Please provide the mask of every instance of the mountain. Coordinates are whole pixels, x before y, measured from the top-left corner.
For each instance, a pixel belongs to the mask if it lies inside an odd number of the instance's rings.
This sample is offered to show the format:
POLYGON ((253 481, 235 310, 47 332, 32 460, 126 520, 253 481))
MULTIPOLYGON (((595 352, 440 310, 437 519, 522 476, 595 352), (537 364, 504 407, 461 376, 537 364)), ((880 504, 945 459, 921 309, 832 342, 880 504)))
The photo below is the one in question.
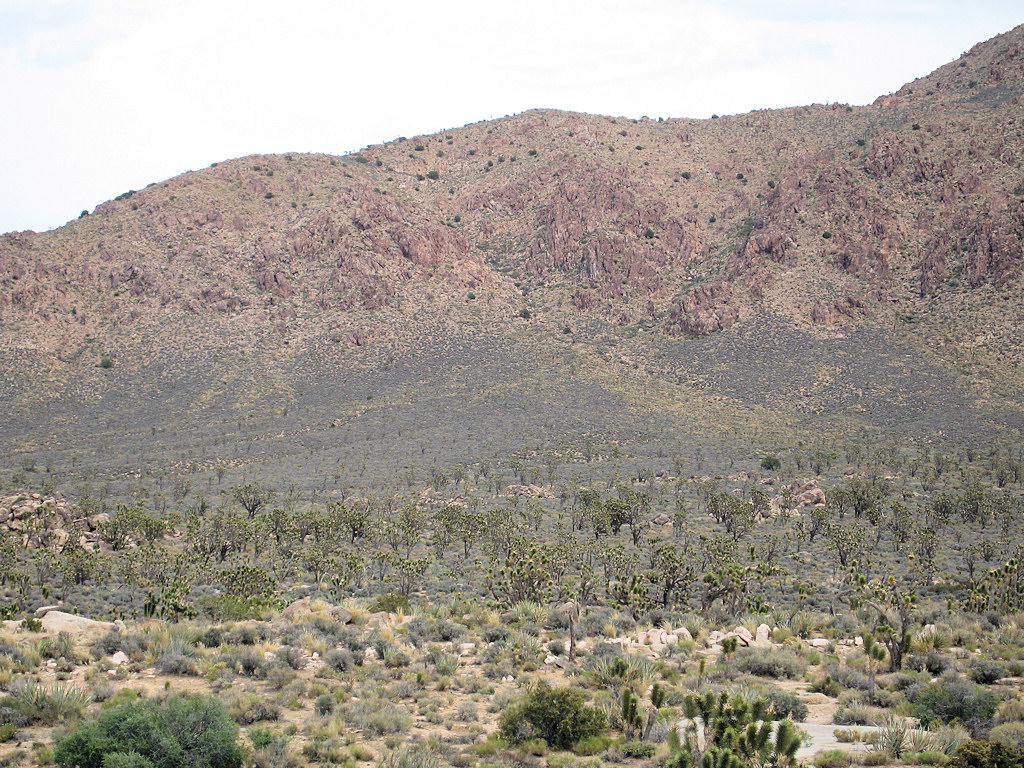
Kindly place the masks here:
POLYGON ((1021 366, 1024 355, 1024 30, 1022 26, 974 47, 957 60, 866 106, 832 104, 696 119, 630 119, 538 110, 422 137, 402 138, 344 157, 298 154, 238 158, 118 196, 56 231, 0 236, 0 404, 10 424, 0 437, 9 471, 46 461, 75 474, 128 478, 170 463, 174 472, 209 473, 219 466, 304 484, 413 484, 426 468, 496 461, 523 452, 565 459, 620 449, 636 455, 681 455, 693 460, 862 437, 960 442, 1014 441, 1024 425, 1021 366))

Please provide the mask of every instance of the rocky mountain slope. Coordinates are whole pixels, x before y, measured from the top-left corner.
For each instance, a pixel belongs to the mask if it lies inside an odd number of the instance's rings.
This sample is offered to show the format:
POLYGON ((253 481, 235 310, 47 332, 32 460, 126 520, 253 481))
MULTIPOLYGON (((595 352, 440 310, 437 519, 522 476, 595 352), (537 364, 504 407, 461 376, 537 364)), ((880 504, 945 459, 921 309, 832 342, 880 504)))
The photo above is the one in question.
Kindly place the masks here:
POLYGON ((560 437, 656 441, 670 434, 765 442, 868 426, 923 434, 983 434, 1021 426, 1024 229, 1024 25, 975 47, 961 58, 866 106, 826 104, 697 120, 617 118, 539 110, 428 136, 397 139, 347 157, 301 154, 239 158, 124 194, 55 231, 0 236, 0 396, 14 426, 2 437, 11 456, 110 455, 110 450, 84 447, 88 436, 134 434, 180 457, 217 444, 202 430, 234 421, 251 440, 281 440, 274 462, 294 453, 295 436, 348 423, 346 435, 321 442, 351 446, 364 429, 367 442, 408 430, 386 465, 457 443, 450 458, 560 437), (157 436, 186 423, 192 436, 172 445, 157 436))

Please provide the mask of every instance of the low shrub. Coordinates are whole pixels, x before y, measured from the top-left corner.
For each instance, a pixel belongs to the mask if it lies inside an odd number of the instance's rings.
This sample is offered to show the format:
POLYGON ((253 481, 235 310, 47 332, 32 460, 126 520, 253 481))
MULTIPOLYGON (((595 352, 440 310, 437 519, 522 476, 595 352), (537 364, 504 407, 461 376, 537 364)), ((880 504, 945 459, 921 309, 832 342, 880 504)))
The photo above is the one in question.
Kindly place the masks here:
POLYGON ((762 677, 795 679, 801 677, 807 669, 807 662, 792 650, 787 648, 773 649, 754 647, 740 649, 736 652, 734 660, 735 668, 739 671, 762 677))
POLYGON ((1024 722, 1010 722, 998 725, 992 728, 988 737, 992 740, 1017 749, 1024 749, 1024 722))
POLYGON ((103 768, 132 766, 137 768, 239 768, 242 763, 242 751, 238 743, 238 726, 229 718, 220 701, 206 696, 184 697, 172 696, 160 702, 145 700, 127 702, 103 712, 95 719, 83 722, 65 738, 58 741, 54 756, 55 763, 66 768, 103 768))
POLYGON ((971 740, 962 744, 956 753, 956 761, 954 765, 958 768, 1017 768, 1024 764, 1024 752, 998 742, 971 740))
POLYGON ((962 679, 954 677, 948 677, 928 686, 921 691, 914 702, 914 715, 927 724, 936 720, 947 724, 958 719, 976 733, 985 730, 991 723, 1000 700, 996 693, 962 679))
POLYGON ((620 746, 620 750, 623 756, 627 758, 640 759, 648 759, 654 756, 656 749, 655 744, 648 742, 634 740, 625 742, 620 746))
POLYGON ((771 707, 774 713, 774 719, 789 719, 793 721, 805 721, 808 711, 806 704, 794 693, 777 688, 773 688, 762 695, 771 707))
POLYGON ((263 721, 277 721, 280 716, 280 707, 275 704, 265 697, 250 693, 239 696, 230 707, 230 715, 240 724, 245 725, 263 721))
POLYGON ((820 751, 814 755, 813 764, 818 768, 844 768, 851 765, 853 761, 852 757, 848 752, 838 749, 831 749, 833 750, 820 751))
POLYGON ((970 678, 976 683, 984 685, 990 684, 1006 676, 1006 669, 1004 665, 996 661, 984 659, 976 659, 972 661, 969 670, 970 678))
POLYGON ((500 719, 499 732, 502 738, 511 743, 521 743, 533 738, 542 738, 554 749, 568 749, 574 744, 586 738, 603 734, 606 726, 605 712, 585 704, 583 691, 574 687, 553 688, 542 682, 532 689, 520 703, 507 710, 500 719))

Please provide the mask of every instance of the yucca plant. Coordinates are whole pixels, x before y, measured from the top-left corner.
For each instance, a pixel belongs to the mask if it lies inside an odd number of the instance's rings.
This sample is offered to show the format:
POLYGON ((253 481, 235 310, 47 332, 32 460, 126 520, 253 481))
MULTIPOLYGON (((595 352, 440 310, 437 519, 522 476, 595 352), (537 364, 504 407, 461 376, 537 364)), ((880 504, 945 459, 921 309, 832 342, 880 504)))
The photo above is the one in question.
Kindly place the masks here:
POLYGON ((58 683, 48 686, 39 685, 34 680, 24 680, 16 683, 11 695, 0 701, 1 704, 18 712, 29 721, 49 725, 75 720, 81 716, 90 700, 88 693, 74 686, 58 683))
POLYGON ((908 727, 904 719, 893 715, 887 715, 883 721, 877 734, 877 739, 872 747, 876 751, 883 751, 893 758, 898 759, 908 751, 909 742, 908 735, 908 727))

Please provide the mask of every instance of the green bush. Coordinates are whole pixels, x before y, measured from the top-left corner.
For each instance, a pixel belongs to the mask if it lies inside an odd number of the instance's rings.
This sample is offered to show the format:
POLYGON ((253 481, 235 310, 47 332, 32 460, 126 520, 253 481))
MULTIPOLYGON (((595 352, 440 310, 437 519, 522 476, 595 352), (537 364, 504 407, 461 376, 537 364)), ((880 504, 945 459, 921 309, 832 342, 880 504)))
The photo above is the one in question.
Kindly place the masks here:
POLYGON ((819 768, 844 768, 852 764, 852 756, 847 752, 840 749, 833 749, 816 753, 813 760, 813 764, 819 768))
POLYGON ((958 718, 974 732, 985 729, 990 725, 999 702, 999 696, 994 692, 959 678, 945 678, 924 688, 918 695, 914 703, 914 714, 923 723, 927 724, 937 720, 947 724, 958 718))
POLYGON ((1024 763, 1024 751, 1014 749, 998 742, 970 740, 961 745, 956 754, 956 761, 954 765, 958 768, 1020 768, 1024 763))
POLYGON ((622 755, 627 758, 646 759, 653 757, 656 751, 656 745, 650 742, 636 741, 627 741, 620 746, 620 750, 622 755))
POLYGON ((229 717, 222 704, 214 698, 202 696, 186 697, 172 696, 160 702, 145 700, 125 703, 102 712, 97 718, 83 722, 66 737, 58 742, 54 755, 55 763, 66 768, 108 768, 113 765, 119 768, 237 768, 242 765, 242 752, 238 742, 238 727, 229 717))
POLYGON ((984 659, 977 659, 971 662, 969 673, 972 680, 977 683, 982 684, 990 684, 1006 676, 1006 669, 1004 665, 996 661, 984 659))
POLYGON ((505 711, 499 723, 499 735, 509 743, 520 743, 535 738, 542 738, 554 749, 568 749, 574 744, 589 737, 602 735, 607 721, 603 712, 585 704, 583 692, 575 687, 553 688, 542 682, 527 694, 519 704, 505 711))
POLYGON ((1009 722, 994 727, 989 734, 991 740, 1018 749, 1024 749, 1024 722, 1009 722))
POLYGON ((392 592, 378 596, 370 606, 370 611, 375 612, 396 613, 409 611, 409 598, 401 594, 392 592))
POLYGON ((771 707, 775 715, 774 719, 789 719, 795 721, 805 721, 808 711, 806 704, 794 693, 777 688, 773 688, 762 696, 771 707))
POLYGON ((803 675, 807 667, 807 662, 795 652, 787 648, 775 649, 752 647, 739 649, 735 655, 734 664, 737 670, 762 677, 795 679, 803 675))

